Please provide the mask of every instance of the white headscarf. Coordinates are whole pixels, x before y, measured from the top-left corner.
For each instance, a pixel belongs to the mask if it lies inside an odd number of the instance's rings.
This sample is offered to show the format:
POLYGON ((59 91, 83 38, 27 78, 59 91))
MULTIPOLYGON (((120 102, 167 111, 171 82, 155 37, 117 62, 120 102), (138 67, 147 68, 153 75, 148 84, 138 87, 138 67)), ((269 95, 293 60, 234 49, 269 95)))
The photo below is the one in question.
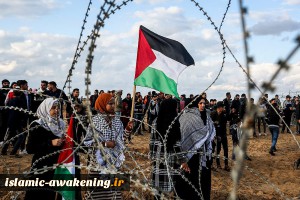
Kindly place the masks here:
POLYGON ((36 113, 39 119, 34 121, 38 123, 47 130, 52 132, 55 135, 61 138, 65 131, 65 123, 60 117, 60 109, 58 112, 58 117, 51 117, 50 115, 50 111, 53 105, 57 104, 58 106, 59 102, 57 99, 50 98, 46 98, 40 105, 37 110, 36 113))

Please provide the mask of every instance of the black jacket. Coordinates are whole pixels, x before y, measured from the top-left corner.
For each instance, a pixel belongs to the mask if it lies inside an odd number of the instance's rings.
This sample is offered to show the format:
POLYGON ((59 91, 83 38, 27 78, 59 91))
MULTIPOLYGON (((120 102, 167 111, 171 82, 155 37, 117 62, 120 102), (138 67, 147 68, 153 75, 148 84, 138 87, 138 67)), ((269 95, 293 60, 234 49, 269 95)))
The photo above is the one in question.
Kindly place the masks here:
POLYGON ((239 117, 238 113, 230 113, 229 118, 228 116, 228 121, 230 121, 230 126, 236 124, 240 122, 241 120, 239 117))
POLYGON ((299 102, 296 106, 296 119, 299 120, 300 120, 300 104, 299 102))
POLYGON ((227 119, 226 114, 227 113, 223 112, 220 114, 219 115, 217 111, 213 111, 211 114, 211 118, 214 123, 216 130, 216 134, 217 136, 226 137, 226 127, 227 119))
POLYGON ((279 126, 280 116, 277 116, 279 115, 275 112, 277 111, 280 115, 280 111, 279 109, 275 107, 276 111, 270 106, 267 113, 268 113, 267 116, 267 122, 269 126, 272 125, 279 126))
POLYGON ((231 108, 235 108, 239 113, 240 109, 240 100, 234 99, 232 102, 231 108))
POLYGON ((232 101, 230 98, 229 101, 226 97, 223 101, 224 107, 225 105, 226 115, 229 116, 230 114, 230 113, 231 107, 230 109, 232 102, 232 101))
MULTIPOLYGON (((10 109, 8 111, 8 128, 11 130, 20 130, 24 127, 26 127, 26 124, 28 116, 23 112, 18 110, 10 109)), ((9 101, 8 102, 8 106, 11 106, 20 108, 27 109, 27 107, 26 102, 25 102, 18 96, 19 97, 15 97, 9 101)))

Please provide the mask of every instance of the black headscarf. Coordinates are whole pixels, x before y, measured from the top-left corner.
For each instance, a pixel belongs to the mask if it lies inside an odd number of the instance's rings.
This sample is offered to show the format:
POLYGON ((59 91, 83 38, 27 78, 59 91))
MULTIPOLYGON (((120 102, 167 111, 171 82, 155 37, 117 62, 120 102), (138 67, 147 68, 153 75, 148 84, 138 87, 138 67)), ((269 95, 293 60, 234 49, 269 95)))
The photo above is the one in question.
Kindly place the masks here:
MULTIPOLYGON (((167 100, 163 100, 160 106, 160 108, 157 119, 157 130, 160 134, 157 133, 156 134, 156 138, 159 138, 161 142, 164 138, 167 130, 168 130, 169 126, 173 120, 174 120, 177 115, 177 101, 174 99, 165 99, 167 100), (160 135, 161 135, 163 137, 161 138, 160 135)), ((166 147, 167 145, 167 150, 168 152, 173 151, 173 147, 176 142, 176 141, 180 140, 181 136, 180 131, 180 127, 178 119, 177 119, 173 125, 169 132, 166 147)))

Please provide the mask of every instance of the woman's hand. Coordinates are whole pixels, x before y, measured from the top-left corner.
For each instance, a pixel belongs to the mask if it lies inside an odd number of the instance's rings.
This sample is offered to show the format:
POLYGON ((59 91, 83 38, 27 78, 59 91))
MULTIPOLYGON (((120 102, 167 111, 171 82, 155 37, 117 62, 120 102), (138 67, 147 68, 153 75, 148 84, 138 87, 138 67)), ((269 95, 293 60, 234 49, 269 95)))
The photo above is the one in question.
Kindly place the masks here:
POLYGON ((186 163, 182 163, 180 167, 182 169, 186 172, 190 173, 190 169, 187 163, 185 162, 186 163))
POLYGON ((109 148, 114 148, 116 145, 115 141, 106 141, 105 144, 106 147, 109 148))
POLYGON ((65 139, 53 139, 52 142, 52 146, 61 146, 63 144, 64 140, 65 139))

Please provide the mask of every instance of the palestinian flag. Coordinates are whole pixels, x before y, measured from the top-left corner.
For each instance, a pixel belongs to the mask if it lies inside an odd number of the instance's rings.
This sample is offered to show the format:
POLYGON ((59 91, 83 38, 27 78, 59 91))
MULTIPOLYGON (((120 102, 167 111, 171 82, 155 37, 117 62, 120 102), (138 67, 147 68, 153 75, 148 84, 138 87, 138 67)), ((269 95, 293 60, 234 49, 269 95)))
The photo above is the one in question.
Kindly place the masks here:
MULTIPOLYGON (((59 156, 58 161, 59 166, 57 167, 55 171, 54 178, 56 180, 68 181, 73 179, 75 175, 75 166, 74 168, 75 163, 74 154, 72 156, 73 150, 73 141, 70 139, 73 138, 73 117, 71 117, 71 118, 67 133, 68 137, 65 138, 65 141, 61 152, 59 156)), ((71 189, 70 187, 64 186, 66 187, 62 187, 58 188, 58 192, 62 195, 63 199, 67 200, 71 200, 75 199, 75 188, 71 189)))
POLYGON ((137 57, 134 85, 142 86, 152 88, 164 93, 173 95, 179 97, 177 90, 177 86, 178 78, 181 72, 189 66, 195 64, 193 59, 182 44, 176 41, 159 35, 149 30, 143 26, 140 26, 139 35, 139 39, 137 57))

